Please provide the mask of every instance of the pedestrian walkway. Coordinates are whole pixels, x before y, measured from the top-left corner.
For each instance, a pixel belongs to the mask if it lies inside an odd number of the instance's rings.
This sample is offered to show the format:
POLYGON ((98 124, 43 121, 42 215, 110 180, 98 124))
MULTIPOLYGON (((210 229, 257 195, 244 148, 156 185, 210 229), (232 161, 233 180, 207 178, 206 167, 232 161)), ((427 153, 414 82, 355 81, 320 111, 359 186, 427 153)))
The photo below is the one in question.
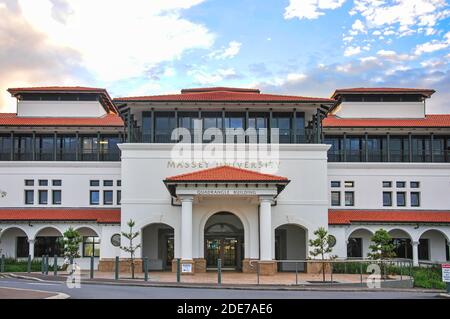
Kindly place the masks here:
POLYGON ((26 289, 12 288, 0 287, 0 299, 53 299, 57 297, 58 297, 59 293, 55 292, 48 292, 37 290, 26 289))

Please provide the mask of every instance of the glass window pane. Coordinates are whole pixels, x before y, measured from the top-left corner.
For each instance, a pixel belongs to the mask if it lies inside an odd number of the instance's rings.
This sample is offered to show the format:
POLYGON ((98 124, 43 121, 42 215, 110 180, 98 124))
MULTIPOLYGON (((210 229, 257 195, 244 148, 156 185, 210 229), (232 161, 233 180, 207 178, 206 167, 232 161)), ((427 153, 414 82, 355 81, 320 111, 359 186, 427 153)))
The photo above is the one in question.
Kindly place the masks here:
POLYGON ((61 190, 53 190, 52 193, 52 203, 55 205, 60 205, 61 203, 61 199, 62 201, 61 196, 62 198, 61 190))
POLYGON ((30 205, 34 204, 34 191, 32 190, 25 190, 25 204, 30 205))
POLYGON ((388 188, 392 187, 392 182, 388 181, 383 181, 383 182, 382 184, 384 188, 388 188))
POLYGON ((392 206, 392 193, 390 192, 383 192, 383 206, 392 206))
POLYGON ((331 205, 334 206, 340 206, 340 192, 334 192, 336 191, 332 192, 331 193, 331 205))
POLYGON ((108 187, 113 186, 113 180, 104 180, 103 182, 103 186, 104 186, 108 187))
POLYGON ((418 192, 411 192, 411 206, 414 207, 419 207, 420 205, 420 193, 418 192))
POLYGON ((55 186, 62 186, 62 181, 60 180, 52 180, 52 185, 55 186))
POLYGON ((345 206, 354 206, 354 192, 345 192, 345 206))
POLYGON ((112 205, 113 203, 113 191, 111 191, 107 190, 109 191, 104 191, 103 194, 103 204, 106 205, 112 205))
POLYGON ((39 190, 39 204, 48 204, 48 191, 46 190, 39 190))
POLYGON ((340 181, 331 181, 331 187, 340 187, 340 181))
POLYGON ((405 188, 406 186, 406 182, 402 181, 398 181, 397 183, 396 181, 396 187, 399 188, 405 188))
POLYGON ((94 186, 92 187, 99 186, 100 185, 99 180, 91 180, 90 182, 90 186, 94 186))
POLYGON ((98 205, 99 203, 99 191, 90 191, 90 204, 93 205, 98 205))
POLYGON ((404 192, 397 192, 397 206, 403 207, 401 206, 406 206, 406 193, 404 192))

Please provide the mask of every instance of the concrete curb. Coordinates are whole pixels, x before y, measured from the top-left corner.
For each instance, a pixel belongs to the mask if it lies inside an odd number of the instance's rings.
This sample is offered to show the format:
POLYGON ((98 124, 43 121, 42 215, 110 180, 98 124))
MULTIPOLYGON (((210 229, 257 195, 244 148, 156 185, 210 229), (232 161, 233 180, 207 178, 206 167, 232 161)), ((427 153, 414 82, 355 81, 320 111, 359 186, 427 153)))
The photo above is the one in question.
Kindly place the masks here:
MULTIPOLYGON (((150 287, 173 288, 211 289, 247 290, 285 291, 308 291, 353 292, 403 292, 426 293, 443 293, 443 290, 433 289, 409 288, 378 288, 374 289, 355 287, 342 287, 304 286, 300 285, 298 286, 292 285, 292 286, 259 285, 237 285, 221 284, 223 285, 211 284, 177 283, 167 283, 143 282, 145 281, 140 282, 124 280, 114 281, 108 280, 82 279, 80 284, 97 285, 124 286, 137 287, 150 287)), ((64 277, 50 277, 47 281, 36 277, 13 274, 16 278, 20 279, 33 280, 41 282, 65 282, 66 278, 64 277)))
POLYGON ((7 273, 9 274, 4 274, 5 277, 13 278, 18 279, 31 280, 40 282, 44 282, 45 280, 35 277, 29 276, 19 275, 12 273, 7 273))
POLYGON ((450 298, 450 294, 448 293, 442 293, 438 295, 440 296, 438 297, 446 298, 450 298))
POLYGON ((51 291, 47 291, 36 289, 30 289, 11 287, 2 287, 2 288, 19 291, 30 292, 35 292, 42 293, 47 295, 50 294, 54 294, 51 296, 39 299, 67 299, 71 297, 67 294, 58 292, 51 291))

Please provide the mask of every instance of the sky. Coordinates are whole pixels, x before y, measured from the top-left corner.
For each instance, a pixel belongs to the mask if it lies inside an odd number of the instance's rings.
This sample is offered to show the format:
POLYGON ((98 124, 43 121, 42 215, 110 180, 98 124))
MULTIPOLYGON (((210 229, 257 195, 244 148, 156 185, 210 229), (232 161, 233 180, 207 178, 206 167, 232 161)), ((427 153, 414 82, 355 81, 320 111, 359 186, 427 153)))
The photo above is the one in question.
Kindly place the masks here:
POLYGON ((450 4, 445 0, 129 0, 0 0, 0 112, 15 112, 15 100, 5 91, 9 87, 59 85, 76 85, 106 88, 112 97, 178 93, 182 88, 220 86, 260 88, 263 92, 306 96, 329 97, 337 88, 360 87, 401 87, 432 88, 438 92, 427 102, 427 113, 450 113, 450 4))

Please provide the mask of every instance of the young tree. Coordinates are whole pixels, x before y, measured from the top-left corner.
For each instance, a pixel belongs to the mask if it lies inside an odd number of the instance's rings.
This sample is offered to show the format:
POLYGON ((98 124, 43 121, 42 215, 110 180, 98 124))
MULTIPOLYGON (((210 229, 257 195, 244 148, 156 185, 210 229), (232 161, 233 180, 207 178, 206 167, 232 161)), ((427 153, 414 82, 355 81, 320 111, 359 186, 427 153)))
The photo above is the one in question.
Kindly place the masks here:
MULTIPOLYGON (((325 260, 325 255, 331 253, 336 241, 334 236, 328 234, 325 228, 321 227, 314 231, 315 239, 309 241, 309 245, 314 249, 310 251, 310 255, 315 257, 320 256, 322 260, 325 260)), ((323 280, 325 283, 325 263, 322 263, 322 268, 323 280)), ((332 256, 329 257, 332 258, 332 256)))
POLYGON ((140 231, 134 232, 132 228, 136 225, 134 221, 130 219, 127 223, 127 224, 129 228, 129 232, 128 233, 124 232, 122 232, 122 236, 130 241, 128 246, 120 246, 121 249, 130 254, 130 263, 131 267, 132 279, 136 278, 135 277, 135 270, 134 257, 136 250, 140 248, 140 244, 134 246, 133 244, 133 240, 138 236, 139 236, 140 231))
POLYGON ((72 262, 74 258, 76 258, 80 257, 79 251, 80 245, 81 241, 82 243, 82 238, 79 232, 70 227, 67 231, 64 232, 63 237, 64 252, 64 256, 66 259, 66 265, 67 263, 68 262, 72 262))
POLYGON ((387 231, 383 229, 378 229, 375 233, 371 239, 372 243, 368 248, 372 251, 368 255, 370 259, 377 260, 381 260, 380 265, 381 275, 384 279, 386 273, 385 268, 383 261, 384 260, 396 257, 395 246, 391 237, 387 231))

